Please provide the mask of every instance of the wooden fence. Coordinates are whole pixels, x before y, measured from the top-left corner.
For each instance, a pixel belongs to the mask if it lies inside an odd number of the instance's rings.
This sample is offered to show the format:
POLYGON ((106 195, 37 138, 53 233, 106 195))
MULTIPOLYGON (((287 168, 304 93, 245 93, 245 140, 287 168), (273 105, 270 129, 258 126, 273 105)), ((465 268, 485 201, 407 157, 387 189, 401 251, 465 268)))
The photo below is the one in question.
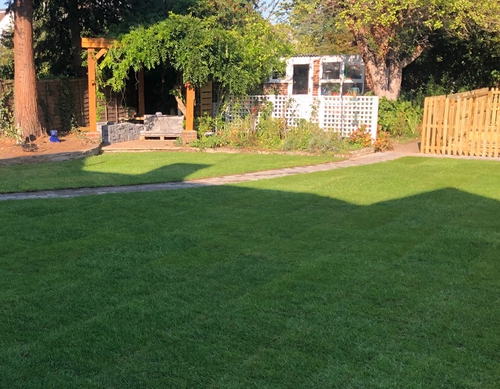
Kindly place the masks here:
POLYGON ((498 158, 500 153, 500 89, 485 89, 445 96, 428 97, 425 99, 422 132, 421 152, 427 154, 442 154, 464 156, 478 156, 498 158))
MULTIPOLYGON (((37 81, 37 88, 39 107, 39 119, 43 127, 48 130, 52 129, 56 129, 60 131, 69 131, 73 126, 84 127, 89 127, 89 106, 87 78, 80 78, 78 79, 52 80, 41 80, 37 81)), ((123 118, 127 118, 129 114, 128 110, 126 106, 125 97, 119 93, 112 92, 108 87, 104 90, 105 101, 100 101, 100 116, 99 121, 117 122, 123 118)), ((7 80, 5 81, 0 81, 0 94, 7 90, 7 88, 13 89, 13 81, 7 80)))

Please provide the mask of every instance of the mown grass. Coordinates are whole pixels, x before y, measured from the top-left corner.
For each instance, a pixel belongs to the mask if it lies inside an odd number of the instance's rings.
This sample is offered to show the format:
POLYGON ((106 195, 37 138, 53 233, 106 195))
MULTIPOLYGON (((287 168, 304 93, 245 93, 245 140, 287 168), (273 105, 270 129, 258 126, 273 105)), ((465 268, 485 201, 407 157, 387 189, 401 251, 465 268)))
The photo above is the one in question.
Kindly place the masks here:
POLYGON ((129 153, 107 154, 74 161, 28 165, 0 166, 0 193, 23 191, 50 190, 55 189, 125 185, 180 181, 190 179, 203 178, 280 168, 309 165, 338 160, 339 159, 331 156, 306 156, 271 154, 259 154, 187 153, 177 152, 171 153, 150 152, 152 153, 129 153))
POLYGON ((392 162, 230 186, 150 193, 135 193, 63 199, 0 202, 0 387, 11 388, 441 388, 497 388, 500 381, 500 228, 500 172, 498 162, 406 158, 392 162))

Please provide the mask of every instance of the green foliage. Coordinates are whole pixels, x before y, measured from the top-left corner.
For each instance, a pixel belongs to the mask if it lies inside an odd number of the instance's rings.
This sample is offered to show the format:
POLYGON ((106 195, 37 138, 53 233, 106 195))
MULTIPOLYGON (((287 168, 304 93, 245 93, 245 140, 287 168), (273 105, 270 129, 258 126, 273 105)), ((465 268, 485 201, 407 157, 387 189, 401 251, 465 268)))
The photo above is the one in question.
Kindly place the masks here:
POLYGON ((339 54, 357 54, 357 48, 353 41, 352 34, 345 27, 337 25, 336 19, 329 10, 327 2, 320 0, 284 0, 281 4, 278 14, 278 18, 283 21, 282 28, 288 28, 293 38, 294 52, 297 54, 320 54, 324 55, 339 54))
POLYGON ((195 6, 191 7, 191 10, 194 15, 201 18, 211 17, 215 17, 217 23, 227 29, 241 28, 246 25, 248 17, 254 17, 256 13, 254 8, 255 2, 251 0, 198 0, 195 6))
POLYGON ((494 86, 498 87, 499 85, 500 87, 500 70, 493 70, 491 73, 491 75, 494 86))
POLYGON ((85 72, 81 65, 79 40, 81 36, 95 37, 100 36, 114 36, 120 33, 127 32, 133 26, 146 26, 168 17, 168 12, 173 11, 180 14, 187 13, 189 8, 195 4, 196 0, 147 0, 103 0, 99 1, 87 0, 33 0, 34 20, 33 24, 34 32, 35 60, 38 78, 52 78, 62 76, 84 76, 85 72))
POLYGON ((13 48, 6 47, 2 44, 2 40, 0 38, 0 79, 14 79, 14 53, 13 48))
POLYGON ((467 37, 457 34, 450 34, 437 33, 429 36, 430 49, 405 69, 402 87, 403 93, 414 96, 421 93, 425 96, 454 93, 463 91, 495 86, 497 82, 495 75, 500 69, 499 61, 500 53, 500 34, 475 27, 470 29, 467 37))
POLYGON ((422 120, 423 112, 422 107, 410 101, 401 99, 393 101, 383 98, 379 102, 379 108, 378 123, 381 130, 387 132, 396 137, 414 137, 419 135, 420 125, 422 120))
POLYGON ((117 45, 110 50, 99 68, 111 70, 112 75, 107 82, 116 90, 123 88, 131 68, 137 71, 143 68, 149 69, 168 63, 183 76, 183 82, 202 87, 209 80, 219 83, 225 92, 238 95, 247 93, 268 77, 272 69, 283 67, 283 63, 279 60, 288 53, 288 47, 275 32, 274 27, 257 16, 249 17, 246 24, 236 29, 228 29, 221 25, 214 16, 200 18, 190 15, 179 15, 171 14, 168 18, 147 28, 139 27, 122 36, 117 45))
POLYGON ((201 148, 213 148, 227 146, 237 148, 253 149, 275 151, 297 151, 313 153, 344 153, 350 148, 347 141, 342 139, 337 132, 323 130, 315 123, 305 120, 298 120, 296 126, 289 127, 285 119, 271 117, 272 103, 265 103, 253 108, 247 116, 234 118, 226 123, 221 115, 214 119, 207 117, 202 118, 198 123, 199 139, 189 145, 201 148), (204 135, 210 130, 210 135, 204 135))
MULTIPOLYGON (((465 37, 474 26, 498 33, 500 26, 500 4, 495 0, 487 0, 477 3, 468 1, 448 0, 361 0, 357 1, 335 0, 320 0, 313 3, 312 10, 318 12, 325 8, 324 14, 332 15, 338 29, 349 29, 367 66, 367 76, 368 82, 374 93, 381 97, 385 96, 393 100, 399 96, 402 78, 402 70, 411 63, 430 47, 429 36, 437 31, 441 34, 452 32, 465 37)), ((298 8, 302 1, 292 1, 293 6, 298 8)))
POLYGON ((7 137, 15 139, 19 141, 22 138, 20 133, 14 124, 13 101, 13 90, 12 86, 8 83, 4 82, 2 85, 2 92, 0 96, 0 137, 7 137))
POLYGON ((61 120, 62 126, 63 126, 62 131, 65 132, 69 132, 78 129, 78 125, 75 112, 76 108, 73 104, 74 100, 73 95, 73 91, 69 82, 67 79, 63 79, 61 83, 60 87, 58 91, 57 100, 56 110, 61 120))

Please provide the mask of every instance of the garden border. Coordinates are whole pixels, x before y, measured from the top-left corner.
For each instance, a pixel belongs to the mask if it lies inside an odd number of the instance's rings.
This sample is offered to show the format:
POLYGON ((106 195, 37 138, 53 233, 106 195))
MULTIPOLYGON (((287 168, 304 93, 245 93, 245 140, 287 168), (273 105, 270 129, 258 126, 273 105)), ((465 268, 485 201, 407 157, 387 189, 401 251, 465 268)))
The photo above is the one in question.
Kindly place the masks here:
POLYGON ((48 162, 58 162, 67 161, 84 158, 91 156, 99 155, 101 152, 101 145, 98 145, 86 150, 72 151, 58 153, 35 155, 28 156, 22 157, 15 157, 3 159, 0 158, 0 166, 8 166, 28 164, 32 164, 48 162))

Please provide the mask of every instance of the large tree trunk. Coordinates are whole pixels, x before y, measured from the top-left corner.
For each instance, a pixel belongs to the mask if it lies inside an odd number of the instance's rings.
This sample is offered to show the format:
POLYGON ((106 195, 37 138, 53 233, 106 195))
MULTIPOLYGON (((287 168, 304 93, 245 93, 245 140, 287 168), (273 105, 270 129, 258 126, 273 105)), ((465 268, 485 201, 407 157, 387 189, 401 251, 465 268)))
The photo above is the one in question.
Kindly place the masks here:
POLYGON ((389 66, 375 63, 369 56, 366 60, 363 56, 363 61, 365 62, 367 83, 370 89, 379 97, 384 97, 390 100, 396 100, 398 97, 400 92, 402 80, 402 68, 396 63, 389 63, 389 66))
POLYGON ((15 125, 22 130, 23 139, 31 135, 38 137, 42 135, 42 129, 38 115, 38 108, 33 48, 33 35, 32 30, 33 8, 32 0, 15 0, 14 7, 14 111, 15 125))
POLYGON ((378 97, 384 97, 390 100, 396 100, 399 96, 401 89, 403 69, 419 57, 428 44, 426 40, 424 40, 414 48, 410 55, 404 56, 404 53, 399 53, 390 46, 389 32, 382 29, 382 33, 378 33, 379 40, 376 45, 370 45, 368 37, 372 35, 368 34, 362 29, 358 29, 352 28, 351 31, 365 65, 366 80, 369 87, 378 97))

